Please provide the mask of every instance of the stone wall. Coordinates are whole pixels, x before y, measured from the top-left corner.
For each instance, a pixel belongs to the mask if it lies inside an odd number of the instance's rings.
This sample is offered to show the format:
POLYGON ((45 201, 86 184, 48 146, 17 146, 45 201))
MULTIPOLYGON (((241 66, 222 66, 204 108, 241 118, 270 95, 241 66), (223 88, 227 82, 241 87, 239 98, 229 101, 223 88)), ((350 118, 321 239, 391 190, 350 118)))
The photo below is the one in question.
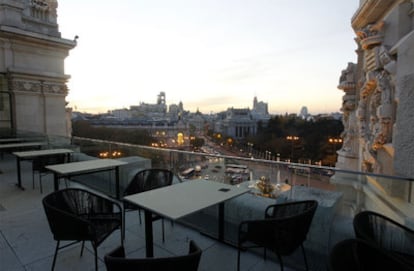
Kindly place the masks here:
POLYGON ((414 179, 414 169, 411 164, 414 159, 414 15, 414 1, 396 0, 372 0, 360 2, 360 6, 351 20, 356 36, 357 53, 358 59, 357 63, 348 63, 347 67, 342 72, 338 88, 345 92, 342 108, 344 115, 344 142, 343 147, 338 153, 337 168, 366 172, 372 176, 349 179, 344 175, 338 174, 332 179, 345 193, 345 200, 352 209, 347 213, 354 213, 364 209, 377 210, 403 222, 413 217, 412 207, 414 192, 413 188, 414 184, 410 181, 375 177, 377 174, 404 177, 408 179, 414 179))
POLYGON ((10 93, 12 107, 10 111, 13 117, 3 120, 13 122, 10 126, 19 131, 42 133, 47 135, 70 136, 70 128, 66 122, 66 98, 68 91, 66 84, 69 76, 64 73, 64 61, 70 50, 76 46, 76 41, 61 38, 58 29, 56 9, 58 1, 54 0, 18 1, 0 0, 0 75, 2 82, 0 91, 10 93))

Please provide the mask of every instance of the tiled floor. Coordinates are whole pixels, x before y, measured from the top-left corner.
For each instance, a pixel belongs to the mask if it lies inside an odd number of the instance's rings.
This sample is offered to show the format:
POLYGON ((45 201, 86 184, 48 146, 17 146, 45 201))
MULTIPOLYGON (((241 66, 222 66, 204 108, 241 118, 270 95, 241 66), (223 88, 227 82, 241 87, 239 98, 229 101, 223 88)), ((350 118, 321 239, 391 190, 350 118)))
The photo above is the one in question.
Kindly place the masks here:
MULTIPOLYGON (((16 185, 16 163, 14 157, 6 154, 0 162, 0 270, 14 271, 27 270, 39 271, 50 270, 56 243, 53 239, 41 202, 42 197, 52 191, 52 176, 45 177, 43 182, 44 188, 43 194, 40 194, 36 178, 36 188, 32 189, 31 163, 27 162, 22 163, 22 173, 23 184, 26 189, 22 191, 16 185)), ((187 254, 189 240, 194 240, 203 249, 199 270, 236 270, 237 250, 232 247, 218 242, 189 228, 176 223, 172 224, 166 221, 166 239, 164 244, 160 236, 161 222, 154 222, 154 236, 155 256, 159 257, 173 255, 187 254)), ((94 270, 94 262, 93 251, 88 243, 84 255, 80 258, 80 243, 60 251, 58 255, 55 270, 94 270)), ((136 212, 129 212, 126 221, 127 226, 125 246, 128 257, 145 257, 144 225, 140 225, 136 212)), ((270 260, 264 261, 262 256, 247 252, 242 252, 242 270, 258 271, 263 270, 279 270, 279 263, 270 260)), ((116 231, 98 248, 99 258, 99 270, 105 270, 102 256, 120 244, 120 232, 116 231)), ((286 267, 285 270, 294 270, 286 267)))

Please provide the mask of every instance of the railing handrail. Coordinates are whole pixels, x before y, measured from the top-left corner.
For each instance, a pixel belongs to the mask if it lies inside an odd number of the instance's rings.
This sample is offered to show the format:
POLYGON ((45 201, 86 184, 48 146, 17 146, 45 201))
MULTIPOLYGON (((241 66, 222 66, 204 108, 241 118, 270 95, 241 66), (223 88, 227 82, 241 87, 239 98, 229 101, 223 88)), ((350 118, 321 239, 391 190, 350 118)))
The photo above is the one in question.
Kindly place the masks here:
POLYGON ((320 166, 308 164, 303 164, 290 162, 269 160, 265 159, 252 158, 218 154, 200 153, 196 152, 180 150, 165 148, 158 148, 154 147, 121 142, 106 140, 81 137, 73 136, 72 139, 84 140, 101 143, 110 144, 123 145, 121 146, 140 148, 150 150, 154 150, 162 152, 175 153, 179 153, 200 156, 205 156, 228 159, 235 159, 244 161, 262 163, 274 165, 280 165, 294 167, 303 167, 315 169, 320 170, 330 170, 336 172, 359 175, 365 175, 367 176, 384 178, 414 182, 414 178, 399 176, 367 172, 363 172, 354 170, 342 169, 334 167, 320 166))

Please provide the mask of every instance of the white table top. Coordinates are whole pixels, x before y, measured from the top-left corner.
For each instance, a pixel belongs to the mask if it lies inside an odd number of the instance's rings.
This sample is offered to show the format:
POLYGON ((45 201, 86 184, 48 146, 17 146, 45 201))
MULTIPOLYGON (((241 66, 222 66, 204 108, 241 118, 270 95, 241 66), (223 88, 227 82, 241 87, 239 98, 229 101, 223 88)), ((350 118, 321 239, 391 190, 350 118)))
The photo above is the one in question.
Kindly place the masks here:
POLYGON ((13 152, 14 155, 19 157, 22 158, 26 158, 51 155, 57 154, 61 154, 72 153, 73 151, 74 150, 66 149, 46 149, 44 150, 25 151, 19 152, 13 152))
POLYGON ((193 180, 152 190, 124 197, 124 199, 128 201, 152 212, 170 219, 175 220, 200 210, 225 201, 242 194, 247 193, 249 189, 211 181, 203 180, 193 180))
POLYGON ((0 149, 16 148, 21 147, 27 147, 38 146, 42 146, 48 144, 45 142, 24 142, 20 143, 16 143, 4 144, 0 144, 0 149))
POLYGON ((122 165, 127 164, 127 162, 111 159, 95 159, 91 160, 61 164, 46 166, 47 169, 53 172, 64 175, 69 174, 81 173, 90 171, 108 169, 113 167, 117 167, 122 165))

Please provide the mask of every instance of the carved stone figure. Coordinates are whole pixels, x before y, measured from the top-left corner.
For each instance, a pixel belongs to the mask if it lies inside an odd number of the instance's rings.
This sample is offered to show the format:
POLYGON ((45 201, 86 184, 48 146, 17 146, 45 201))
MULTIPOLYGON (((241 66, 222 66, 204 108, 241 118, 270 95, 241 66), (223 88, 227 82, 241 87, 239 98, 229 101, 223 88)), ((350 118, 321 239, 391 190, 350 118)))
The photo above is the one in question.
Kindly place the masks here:
POLYGON ((395 85, 393 78, 395 71, 395 62, 393 58, 385 47, 381 46, 374 50, 376 64, 375 69, 367 71, 364 84, 360 91, 360 100, 358 106, 357 113, 359 124, 360 139, 362 144, 363 166, 366 170, 371 170, 380 174, 381 167, 378 163, 376 156, 378 150, 382 149, 385 144, 392 142, 392 136, 393 126, 395 119, 394 115, 395 85))
POLYGON ((339 81, 338 89, 342 89, 346 93, 343 97, 343 101, 341 110, 343 113, 343 120, 344 130, 341 136, 343 140, 341 151, 351 153, 356 153, 353 142, 355 141, 356 131, 356 123, 354 120, 355 116, 354 112, 356 107, 355 104, 355 85, 356 87, 355 78, 356 64, 352 63, 348 63, 347 68, 342 71, 339 81))

